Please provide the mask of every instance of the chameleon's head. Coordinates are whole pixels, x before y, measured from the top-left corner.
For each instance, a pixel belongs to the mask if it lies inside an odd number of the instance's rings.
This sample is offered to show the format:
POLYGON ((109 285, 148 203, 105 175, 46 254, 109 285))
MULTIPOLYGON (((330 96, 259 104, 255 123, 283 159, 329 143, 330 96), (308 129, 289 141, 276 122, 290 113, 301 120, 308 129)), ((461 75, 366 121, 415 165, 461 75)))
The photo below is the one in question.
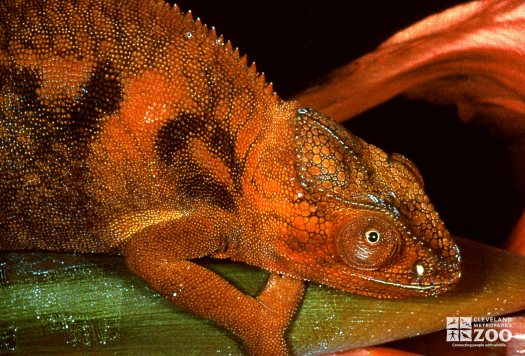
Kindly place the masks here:
POLYGON ((397 297, 436 294, 449 289, 458 282, 460 275, 460 257, 458 249, 423 190, 423 181, 417 169, 409 160, 398 154, 388 155, 379 149, 350 134, 328 117, 309 109, 298 109, 296 120, 296 168, 299 182, 302 187, 296 206, 296 214, 302 217, 294 220, 289 245, 292 256, 304 277, 340 289, 367 295, 382 297, 397 297))

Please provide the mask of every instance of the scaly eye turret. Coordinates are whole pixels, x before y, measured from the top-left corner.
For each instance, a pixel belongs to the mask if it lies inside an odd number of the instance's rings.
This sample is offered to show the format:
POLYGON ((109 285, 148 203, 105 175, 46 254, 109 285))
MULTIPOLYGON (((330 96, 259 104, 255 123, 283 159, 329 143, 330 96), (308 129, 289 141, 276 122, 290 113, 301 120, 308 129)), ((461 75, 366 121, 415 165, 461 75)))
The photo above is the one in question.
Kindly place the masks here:
POLYGON ((403 155, 396 153, 394 153, 390 155, 391 162, 395 165, 397 165, 401 166, 412 175, 412 176, 419 184, 421 188, 424 188, 424 181, 421 174, 415 164, 403 155))
POLYGON ((392 220, 382 214, 368 211, 364 212, 352 213, 351 216, 343 217, 339 220, 335 227, 335 231, 338 251, 345 263, 352 267, 365 270, 373 270, 381 268, 394 262, 399 253, 401 244, 401 235, 392 220))

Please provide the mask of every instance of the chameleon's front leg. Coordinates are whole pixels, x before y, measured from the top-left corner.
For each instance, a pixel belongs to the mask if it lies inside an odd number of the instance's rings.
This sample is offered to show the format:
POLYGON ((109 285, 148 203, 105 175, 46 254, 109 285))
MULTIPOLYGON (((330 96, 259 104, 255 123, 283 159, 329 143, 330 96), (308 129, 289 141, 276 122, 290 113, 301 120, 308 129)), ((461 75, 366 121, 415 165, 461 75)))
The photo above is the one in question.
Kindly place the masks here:
POLYGON ((185 260, 208 255, 223 247, 223 243, 217 229, 209 224, 208 219, 191 216, 172 222, 157 224, 141 231, 128 241, 124 249, 127 265, 132 271, 143 279, 153 288, 172 302, 196 315, 213 321, 237 335, 243 342, 248 352, 255 355, 287 355, 287 348, 284 336, 286 329, 290 323, 303 295, 304 285, 302 281, 272 274, 264 290, 255 298, 243 293, 221 277, 208 269, 185 260))
POLYGON ((255 298, 250 298, 250 303, 257 302, 256 309, 258 314, 255 318, 257 327, 247 328, 248 334, 244 338, 247 351, 251 354, 271 355, 288 354, 287 347, 284 337, 286 330, 299 306, 304 293, 304 281, 282 276, 275 274, 271 274, 267 283, 263 291, 255 298))

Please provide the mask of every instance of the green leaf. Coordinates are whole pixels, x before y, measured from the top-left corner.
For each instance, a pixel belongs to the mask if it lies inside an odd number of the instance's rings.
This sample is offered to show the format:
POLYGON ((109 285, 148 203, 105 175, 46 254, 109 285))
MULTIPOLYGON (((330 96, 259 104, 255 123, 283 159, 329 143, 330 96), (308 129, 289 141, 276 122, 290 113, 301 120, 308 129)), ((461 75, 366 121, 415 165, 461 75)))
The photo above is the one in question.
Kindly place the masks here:
MULTIPOLYGON (((116 352, 129 354, 160 353, 195 355, 218 353, 241 354, 241 350, 236 341, 226 332, 207 321, 193 317, 169 303, 126 270, 122 257, 29 253, 9 253, 3 254, 0 275, 0 352, 12 350, 24 353, 47 352, 57 353, 116 352)), ((468 316, 499 315, 525 309, 525 301, 522 292, 525 288, 525 258, 467 240, 460 240, 464 262, 462 281, 452 292, 437 297, 390 300, 375 299, 348 294, 314 284, 310 284, 299 314, 290 331, 289 339, 294 353, 323 352, 366 346, 444 329, 446 316, 468 316)), ((224 276, 244 291, 253 295, 264 285, 267 274, 252 267, 221 261, 205 261, 201 263, 224 276)))

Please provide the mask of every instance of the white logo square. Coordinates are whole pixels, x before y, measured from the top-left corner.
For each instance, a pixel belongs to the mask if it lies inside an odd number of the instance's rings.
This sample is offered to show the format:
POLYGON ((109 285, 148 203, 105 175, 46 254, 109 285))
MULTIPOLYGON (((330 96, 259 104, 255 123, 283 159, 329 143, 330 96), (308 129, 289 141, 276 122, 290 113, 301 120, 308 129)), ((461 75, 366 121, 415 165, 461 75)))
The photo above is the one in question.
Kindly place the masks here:
POLYGON ((459 335, 460 341, 472 341, 472 330, 468 329, 470 330, 459 330, 459 335))
POLYGON ((471 329, 472 327, 472 317, 459 317, 459 328, 462 329, 471 329))
POLYGON ((459 330, 454 329, 451 329, 447 330, 447 337, 446 341, 448 342, 457 341, 455 342, 459 341, 459 330))
POLYGON ((459 317, 447 317, 446 324, 446 328, 449 329, 459 329, 459 317))

